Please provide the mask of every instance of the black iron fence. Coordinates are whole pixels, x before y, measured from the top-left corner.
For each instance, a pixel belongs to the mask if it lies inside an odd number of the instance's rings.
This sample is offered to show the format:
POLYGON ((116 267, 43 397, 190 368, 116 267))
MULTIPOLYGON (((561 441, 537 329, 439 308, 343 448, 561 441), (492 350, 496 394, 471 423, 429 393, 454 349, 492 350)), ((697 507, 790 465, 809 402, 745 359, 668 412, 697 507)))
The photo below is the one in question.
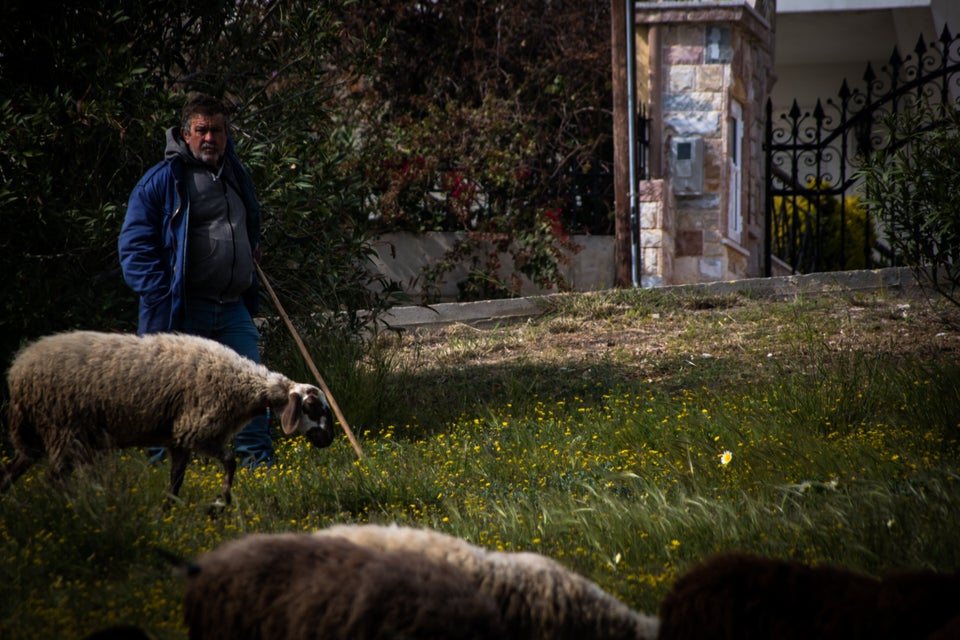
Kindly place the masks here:
POLYGON ((765 143, 766 163, 766 275, 772 275, 775 266, 797 273, 876 267, 889 264, 892 259, 883 238, 883 231, 859 203, 858 160, 867 154, 885 150, 898 143, 885 126, 888 116, 919 109, 940 110, 959 108, 960 100, 960 36, 953 36, 945 26, 938 40, 928 43, 921 37, 912 52, 903 57, 896 47, 889 61, 877 72, 868 63, 860 86, 852 87, 844 80, 836 97, 818 100, 811 110, 802 110, 795 100, 787 112, 774 115, 771 101, 767 103, 765 143))
MULTIPOLYGON (((565 222, 574 232, 585 232, 594 235, 611 235, 615 233, 614 212, 614 180, 610 159, 595 158, 585 164, 568 163, 563 170, 562 190, 558 195, 565 222)), ((638 181, 647 179, 649 174, 650 118, 644 104, 640 104, 636 115, 634 149, 638 181)))

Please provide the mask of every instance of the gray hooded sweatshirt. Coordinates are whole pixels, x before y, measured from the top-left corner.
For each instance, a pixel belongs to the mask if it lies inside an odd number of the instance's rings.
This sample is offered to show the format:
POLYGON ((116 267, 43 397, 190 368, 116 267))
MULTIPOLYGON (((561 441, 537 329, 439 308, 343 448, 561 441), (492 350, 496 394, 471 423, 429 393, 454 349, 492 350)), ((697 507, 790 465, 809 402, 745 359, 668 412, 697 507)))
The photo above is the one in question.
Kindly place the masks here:
POLYGON ((236 302, 253 282, 255 269, 246 229, 246 210, 237 188, 230 163, 223 161, 218 172, 194 156, 176 126, 167 130, 165 158, 180 157, 184 164, 189 204, 186 210, 189 214, 186 253, 185 278, 187 297, 224 302, 236 302))

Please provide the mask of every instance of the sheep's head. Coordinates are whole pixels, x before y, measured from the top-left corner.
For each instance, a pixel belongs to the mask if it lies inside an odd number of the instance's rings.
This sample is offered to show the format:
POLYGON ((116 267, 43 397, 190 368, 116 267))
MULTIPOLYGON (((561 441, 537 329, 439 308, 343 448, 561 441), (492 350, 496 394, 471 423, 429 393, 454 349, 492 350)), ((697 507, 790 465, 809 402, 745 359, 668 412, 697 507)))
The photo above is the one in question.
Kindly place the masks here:
POLYGON ((293 387, 289 393, 289 399, 280 416, 281 425, 284 432, 289 435, 298 432, 303 433, 312 444, 319 448, 327 447, 332 443, 334 436, 333 414, 330 405, 321 390, 311 385, 299 384, 293 387))

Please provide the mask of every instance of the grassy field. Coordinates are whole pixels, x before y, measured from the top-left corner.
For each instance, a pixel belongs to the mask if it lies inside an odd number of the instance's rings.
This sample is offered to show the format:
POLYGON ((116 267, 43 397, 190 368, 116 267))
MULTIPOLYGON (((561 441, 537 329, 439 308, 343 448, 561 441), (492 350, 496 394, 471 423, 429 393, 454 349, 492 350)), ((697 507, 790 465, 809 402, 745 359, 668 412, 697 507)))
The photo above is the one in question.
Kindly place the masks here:
MULTIPOLYGON (((366 346, 306 340, 365 452, 359 460, 345 437, 320 452, 301 439, 278 438, 279 462, 274 469, 238 474, 234 505, 214 519, 206 514, 219 482, 217 466, 200 460, 190 467, 179 504, 166 513, 161 508, 168 467, 148 464, 140 451, 105 455, 101 465, 76 472, 66 489, 47 484, 40 464, 0 498, 0 634, 1 638, 78 637, 107 624, 125 622, 146 627, 156 638, 184 638, 179 601, 182 586, 157 548, 190 557, 247 532, 312 531, 337 522, 394 522, 433 527, 494 549, 539 551, 586 575, 637 609, 655 613, 660 598, 686 566, 714 552, 733 548, 876 572, 895 567, 960 568, 960 448, 960 315, 954 307, 914 294, 828 294, 781 301, 738 296, 644 290, 549 297, 539 318, 487 329, 456 325, 416 334, 386 333, 366 346)), ((294 377, 309 378, 292 345, 276 334, 267 343, 267 360, 294 377)))

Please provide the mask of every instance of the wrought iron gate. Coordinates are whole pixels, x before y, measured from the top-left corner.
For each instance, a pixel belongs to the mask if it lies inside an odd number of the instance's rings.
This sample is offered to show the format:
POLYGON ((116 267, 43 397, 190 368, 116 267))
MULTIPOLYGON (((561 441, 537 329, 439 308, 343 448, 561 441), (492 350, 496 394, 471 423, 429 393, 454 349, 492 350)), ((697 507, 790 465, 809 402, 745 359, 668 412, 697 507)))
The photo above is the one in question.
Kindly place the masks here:
POLYGON ((945 26, 938 40, 927 44, 921 36, 912 52, 903 58, 895 47, 889 62, 876 73, 868 63, 861 87, 851 88, 845 79, 836 97, 817 101, 813 111, 802 111, 795 100, 790 111, 774 116, 770 99, 767 103, 765 142, 766 165, 765 272, 768 277, 776 272, 803 273, 883 266, 892 262, 875 221, 858 204, 857 160, 864 154, 884 150, 897 143, 886 131, 886 116, 914 109, 937 109, 960 108, 960 39, 945 26))

